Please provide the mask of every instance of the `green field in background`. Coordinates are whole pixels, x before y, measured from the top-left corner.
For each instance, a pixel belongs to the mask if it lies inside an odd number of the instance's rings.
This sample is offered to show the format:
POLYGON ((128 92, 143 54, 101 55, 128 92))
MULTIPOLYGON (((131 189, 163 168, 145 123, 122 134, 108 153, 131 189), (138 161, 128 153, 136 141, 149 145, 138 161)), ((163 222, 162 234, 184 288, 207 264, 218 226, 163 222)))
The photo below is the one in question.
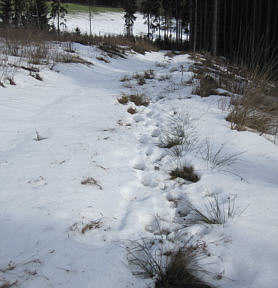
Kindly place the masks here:
MULTIPOLYGON (((84 12, 88 13, 89 7, 90 6, 83 4, 65 3, 62 4, 67 8, 69 14, 84 12)), ((95 13, 115 12, 121 12, 124 10, 121 8, 106 7, 100 6, 92 6, 92 12, 95 13)), ((51 5, 51 1, 48 1, 47 3, 50 9, 51 5)))

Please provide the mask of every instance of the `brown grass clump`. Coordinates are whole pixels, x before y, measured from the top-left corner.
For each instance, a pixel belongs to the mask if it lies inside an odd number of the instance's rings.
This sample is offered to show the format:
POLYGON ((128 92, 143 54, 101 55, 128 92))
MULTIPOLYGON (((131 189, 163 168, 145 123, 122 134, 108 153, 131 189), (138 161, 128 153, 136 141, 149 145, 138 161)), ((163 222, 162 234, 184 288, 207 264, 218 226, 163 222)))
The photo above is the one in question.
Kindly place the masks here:
POLYGON ((211 76, 207 75, 203 76, 201 76, 199 82, 200 80, 199 85, 196 89, 196 94, 201 96, 202 97, 207 97, 215 93, 215 91, 218 87, 217 83, 216 82, 211 76))
POLYGON ((207 284, 198 277, 201 272, 205 272, 198 264, 198 259, 202 258, 206 253, 205 248, 202 248, 201 245, 191 245, 174 250, 169 250, 164 247, 164 240, 159 238, 151 239, 144 238, 137 241, 129 241, 127 248, 127 259, 131 269, 132 269, 133 275, 143 278, 151 278, 155 279, 155 288, 212 288, 207 284))
POLYGON ((132 115, 137 113, 137 110, 131 107, 129 107, 127 111, 128 113, 132 115))
POLYGON ((119 103, 124 105, 128 103, 129 101, 134 103, 137 106, 145 106, 145 107, 149 105, 149 101, 145 94, 139 94, 138 93, 129 95, 124 94, 121 96, 122 97, 117 99, 119 103))
POLYGON ((139 93, 135 94, 129 96, 129 100, 135 104, 137 106, 143 106, 147 107, 149 105, 149 101, 145 95, 146 94, 137 94, 139 93))
POLYGON ((262 134, 266 134, 275 135, 275 139, 278 134, 278 99, 277 95, 273 96, 277 88, 277 83, 271 83, 268 79, 264 79, 261 75, 256 75, 256 77, 245 86, 242 96, 233 97, 231 101, 230 112, 226 120, 231 122, 231 129, 235 129, 239 131, 246 130, 246 127, 256 130, 262 134))
POLYGON ((65 63, 72 63, 88 65, 93 65, 93 63, 82 58, 78 56, 70 54, 63 54, 61 55, 57 55, 56 59, 56 62, 65 63))
POLYGON ((124 94, 119 98, 117 98, 118 102, 123 105, 126 105, 129 101, 129 96, 128 96, 124 94))
POLYGON ((194 274, 194 270, 190 266, 192 261, 195 256, 193 256, 193 252, 189 250, 180 249, 180 250, 174 253, 170 256, 170 260, 165 270, 163 275, 158 279, 155 284, 155 288, 210 288, 210 286, 198 278, 194 274))
POLYGON ((171 171, 170 173, 171 179, 181 178, 189 181, 194 183, 199 181, 201 179, 198 177, 199 176, 195 174, 194 169, 192 166, 186 167, 188 166, 184 166, 182 167, 178 167, 171 171))

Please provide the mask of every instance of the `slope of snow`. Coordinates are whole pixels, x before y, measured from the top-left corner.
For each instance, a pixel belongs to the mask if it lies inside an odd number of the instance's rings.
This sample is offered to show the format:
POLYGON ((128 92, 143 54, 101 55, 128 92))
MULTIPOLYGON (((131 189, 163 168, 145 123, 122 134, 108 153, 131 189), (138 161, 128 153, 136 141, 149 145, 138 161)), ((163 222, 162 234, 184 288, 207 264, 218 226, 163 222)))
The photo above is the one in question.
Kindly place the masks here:
POLYGON ((152 281, 135 278, 126 264, 126 253, 121 241, 139 238, 145 236, 151 237, 156 231, 154 216, 159 217, 161 227, 169 232, 169 238, 174 237, 178 230, 194 240, 205 242, 210 256, 202 261, 203 267, 212 274, 206 280, 220 287, 229 288, 273 288, 277 287, 278 239, 278 216, 276 212, 278 203, 278 147, 256 133, 231 131, 225 119, 227 112, 219 109, 220 96, 202 98, 192 94, 192 86, 186 83, 193 75, 187 71, 192 62, 187 55, 180 55, 172 59, 164 56, 165 52, 129 55, 127 59, 112 59, 108 64, 96 59, 102 53, 95 48, 73 44, 76 50, 83 59, 92 61, 94 65, 60 64, 55 67, 55 71, 46 68, 40 73, 45 81, 39 82, 23 71, 17 74, 15 80, 18 85, 0 89, 0 232, 0 281, 16 282, 18 287, 96 287, 101 288, 144 287, 152 281), (174 115, 183 115, 187 117, 201 144, 200 148, 185 154, 183 160, 194 166, 201 180, 194 184, 178 179, 171 181, 168 173, 175 165, 166 150, 158 147, 159 139, 169 127, 169 119, 174 115), (210 194, 217 194, 222 204, 236 194, 236 216, 224 225, 214 225, 206 226, 197 224, 184 228, 183 221, 188 209, 183 203, 187 201, 202 210, 210 194), (226 153, 244 153, 239 156, 240 160, 229 167, 214 169, 202 158, 199 152, 208 138, 215 147, 223 146, 226 153), (138 113, 131 115, 125 111, 132 105, 120 105, 116 99, 123 93, 145 93, 150 99, 149 107, 136 107, 138 113), (120 81, 123 76, 147 70, 154 69, 157 79, 147 81, 147 85, 139 86, 132 79, 126 89, 120 81), (170 79, 166 81, 157 80, 166 74, 170 79), (36 132, 45 139, 36 142, 36 132), (169 199, 179 200, 176 208, 169 199))

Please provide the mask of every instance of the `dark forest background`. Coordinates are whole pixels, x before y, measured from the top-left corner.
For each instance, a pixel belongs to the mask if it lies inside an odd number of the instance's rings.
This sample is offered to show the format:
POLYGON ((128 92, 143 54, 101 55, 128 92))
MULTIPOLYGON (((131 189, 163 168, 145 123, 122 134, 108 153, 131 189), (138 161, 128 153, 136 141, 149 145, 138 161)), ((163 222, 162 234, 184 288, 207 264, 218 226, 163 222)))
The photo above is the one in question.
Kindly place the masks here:
MULTIPOLYGON (((250 62, 256 58, 256 62, 267 61, 277 56, 278 38, 278 0, 272 0, 74 0, 65 1, 58 0, 52 1, 54 9, 53 16, 62 13, 60 5, 64 2, 70 2, 93 5, 101 5, 124 8, 127 36, 132 38, 132 27, 137 18, 133 15, 139 11, 144 14, 148 39, 153 40, 163 49, 189 49, 195 51, 207 51, 215 55, 220 55, 232 58, 240 58, 250 62), (153 38, 154 32, 158 32, 158 39, 153 38)), ((48 13, 46 0, 0 0, 0 17, 2 21, 2 25, 27 26, 33 25, 39 29, 48 29, 48 13)))

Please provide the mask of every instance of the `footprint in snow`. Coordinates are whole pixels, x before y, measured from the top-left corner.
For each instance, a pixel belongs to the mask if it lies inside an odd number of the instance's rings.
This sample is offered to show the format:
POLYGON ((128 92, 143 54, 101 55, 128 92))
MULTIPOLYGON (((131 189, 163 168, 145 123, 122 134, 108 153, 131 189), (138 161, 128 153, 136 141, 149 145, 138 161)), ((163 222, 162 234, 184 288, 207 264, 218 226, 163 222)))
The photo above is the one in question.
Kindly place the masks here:
POLYGON ((155 129, 151 132, 151 136, 154 137, 159 137, 160 135, 160 130, 159 129, 155 129))
POLYGON ((141 159, 135 159, 131 161, 131 164, 133 168, 137 170, 141 170, 144 171, 146 169, 145 160, 140 158, 141 159))
POLYGON ((137 114, 133 116, 133 120, 138 123, 139 122, 145 121, 144 120, 144 118, 140 115, 137 114))
POLYGON ((158 186, 158 184, 154 179, 153 175, 148 173, 144 173, 141 177, 141 183, 142 185, 147 187, 154 188, 158 186))
POLYGON ((140 136, 138 140, 139 140, 139 142, 143 144, 147 144, 151 141, 151 137, 149 135, 143 134, 145 135, 140 136))
POLYGON ((37 179, 36 179, 28 181, 28 183, 33 185, 37 187, 43 186, 47 185, 47 183, 45 179, 43 179, 45 178, 41 176, 37 179))

